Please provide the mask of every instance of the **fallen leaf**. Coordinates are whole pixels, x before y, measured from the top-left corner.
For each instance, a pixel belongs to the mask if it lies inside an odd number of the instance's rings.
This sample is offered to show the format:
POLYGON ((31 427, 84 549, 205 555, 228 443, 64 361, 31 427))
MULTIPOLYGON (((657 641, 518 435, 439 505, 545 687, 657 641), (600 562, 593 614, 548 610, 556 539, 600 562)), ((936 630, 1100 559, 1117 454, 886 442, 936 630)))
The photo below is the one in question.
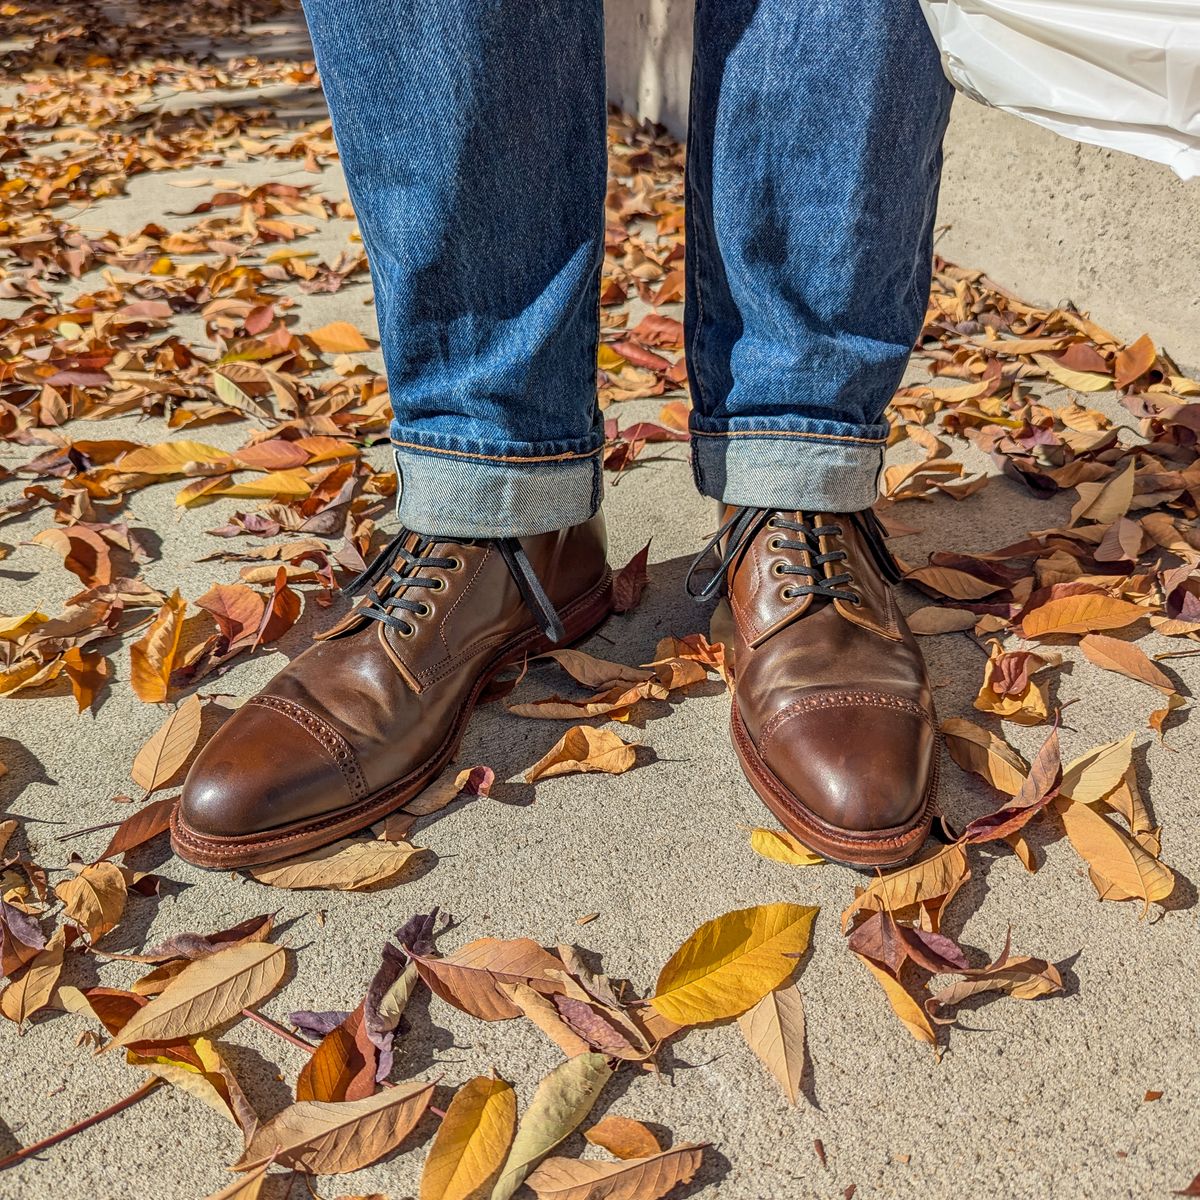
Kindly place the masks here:
POLYGON ((753 1007, 738 1017, 739 1026, 748 1045, 782 1086, 791 1105, 795 1106, 798 1101, 805 1057, 805 1020, 802 996, 795 983, 770 991, 753 1007))
POLYGON ((636 608, 640 602, 648 581, 647 566, 650 541, 623 567, 616 572, 613 579, 613 611, 618 614, 626 613, 636 608))
POLYGON ((1088 634, 1079 641, 1080 648, 1087 659, 1101 668, 1121 674, 1155 688, 1167 695, 1175 693, 1175 686, 1172 680, 1146 656, 1144 652, 1137 646, 1119 639, 1099 634, 1088 634))
POLYGON ((626 1160, 615 1163, 554 1157, 546 1160, 524 1181, 541 1200, 658 1200, 679 1185, 690 1181, 700 1166, 703 1153, 708 1143, 683 1143, 648 1158, 626 1160))
POLYGON ((62 659, 79 712, 83 712, 92 707, 98 694, 106 684, 111 674, 110 662, 100 654, 87 654, 77 646, 71 646, 64 652, 62 659))
POLYGON ((374 1093, 376 1078, 376 1049, 366 1038, 363 1028, 363 1006, 361 1005, 324 1036, 313 1053, 304 1064, 297 1078, 295 1097, 297 1101, 340 1101, 361 1099, 374 1093))
POLYGON ((1067 634, 1084 634, 1100 630, 1125 627, 1148 615, 1148 610, 1124 600, 1103 594, 1085 593, 1054 598, 1026 613, 1021 624, 1022 635, 1028 639, 1067 634))
POLYGON ((506 1020, 521 1016, 521 1010, 504 994, 501 984, 522 983, 542 993, 561 991, 562 985, 555 973, 563 969, 562 961, 530 939, 503 940, 485 937, 468 943, 447 956, 439 958, 419 952, 415 947, 406 947, 421 977, 434 992, 449 1003, 483 1020, 506 1020))
POLYGON ((296 1102, 259 1127, 241 1158, 233 1166, 233 1170, 246 1171, 273 1159, 276 1164, 314 1175, 343 1174, 365 1167, 394 1150, 418 1122, 432 1099, 434 1084, 412 1080, 357 1101, 335 1102, 308 1101, 296 1102))
POLYGON ((893 1012, 916 1040, 937 1047, 936 1035, 922 1006, 910 993, 901 982, 884 968, 866 957, 856 955, 872 974, 883 989, 893 1012))
POLYGON ((153 1042, 184 1038, 211 1030, 235 1017, 242 1009, 253 1007, 271 993, 282 980, 286 965, 286 953, 283 947, 264 942, 249 942, 224 949, 192 962, 156 997, 135 1013, 105 1049, 137 1042, 153 1042))
POLYGON ((673 954, 660 973, 655 992, 649 1002, 657 1012, 681 1026, 703 1024, 742 1014, 779 985, 795 970, 796 960, 807 949, 817 909, 782 902, 737 910, 705 922, 673 954))
POLYGON ((420 1184, 419 1200, 478 1200, 489 1195, 505 1163, 514 1137, 517 1110, 516 1095, 511 1085, 493 1075, 475 1077, 457 1091, 442 1120, 427 1156, 420 1184))
POLYGON ((626 1117, 608 1115, 584 1132, 584 1137, 591 1144, 599 1146, 620 1159, 645 1158, 659 1153, 662 1148, 652 1131, 640 1122, 626 1117))
POLYGON ((961 845, 954 843, 946 846, 923 860, 877 878, 855 898, 842 914, 843 933, 859 911, 889 910, 894 913, 909 906, 940 899, 943 907, 971 876, 966 853, 961 845))
POLYGON ((954 762, 963 769, 978 775, 997 789, 1010 795, 1017 795, 1030 769, 1017 752, 1002 739, 989 731, 961 718, 951 718, 942 722, 940 728, 946 748, 954 762))
POLYGON ((169 782, 184 765, 199 739, 202 717, 202 705, 197 695, 190 695, 174 710, 138 752, 131 769, 131 776, 148 794, 169 782))
POLYGON ((290 859, 250 868, 251 875, 259 882, 270 886, 292 890, 319 889, 358 891, 395 880, 405 869, 414 856, 423 853, 423 849, 401 841, 346 839, 290 859))
POLYGON ((143 807, 122 821, 97 861, 108 860, 144 844, 168 830, 172 812, 179 797, 167 797, 143 807))
POLYGON ((525 772, 525 781, 530 784, 540 779, 574 773, 593 773, 622 774, 636 765, 636 746, 625 742, 612 731, 580 725, 569 729, 542 758, 525 772))
POLYGON ((63 904, 66 916, 84 929, 93 943, 115 927, 123 914, 127 897, 126 879, 120 868, 110 862, 99 862, 81 867, 77 874, 56 885, 54 892, 63 904))
POLYGON ((1175 878, 1170 870, 1113 822, 1087 804, 1064 796, 1055 804, 1072 846, 1106 887, 1096 887, 1102 899, 1137 899, 1143 902, 1143 915, 1148 912, 1151 903, 1165 901, 1175 889, 1175 878))
POLYGON ((509 1200, 539 1162, 574 1131, 588 1115, 613 1072, 605 1055, 591 1052, 563 1062, 542 1079, 521 1119, 509 1153, 489 1200, 509 1200))
POLYGON ((346 321, 335 321, 305 335, 322 351, 334 354, 364 352, 370 350, 370 346, 360 331, 346 321))
POLYGON ((1004 949, 995 962, 983 968, 959 971, 963 979, 936 992, 925 1001, 926 1010, 932 1015, 942 1008, 956 1005, 976 995, 990 991, 1000 991, 1018 999, 1033 999, 1063 991, 1061 976, 1057 969, 1043 960, 1023 957, 1012 958, 1007 940, 1004 949))
POLYGON ((167 699, 170 677, 179 646, 187 604, 176 589, 158 611, 144 635, 130 646, 131 668, 130 684, 140 699, 147 703, 161 703, 167 699))
POLYGON ((822 864, 825 860, 803 845, 792 835, 786 831, 756 828, 751 830, 750 839, 751 848, 764 858, 794 866, 806 866, 822 864))
POLYGON ((66 929, 59 926, 41 951, 28 963, 21 975, 0 992, 0 1013, 20 1027, 30 1017, 47 1006, 50 1002, 62 968, 66 944, 66 929))

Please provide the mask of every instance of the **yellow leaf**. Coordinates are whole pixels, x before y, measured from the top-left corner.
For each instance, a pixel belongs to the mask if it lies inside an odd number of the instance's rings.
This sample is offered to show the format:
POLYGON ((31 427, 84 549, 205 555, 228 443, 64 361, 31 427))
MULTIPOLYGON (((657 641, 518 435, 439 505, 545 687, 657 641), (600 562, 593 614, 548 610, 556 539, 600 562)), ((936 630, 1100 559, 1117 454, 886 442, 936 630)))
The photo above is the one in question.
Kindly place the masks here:
POLYGON ((176 589, 158 611, 144 635, 130 647, 131 667, 131 686, 140 699, 147 703, 160 703, 168 698, 169 680, 179 646, 187 603, 176 589))
POLYGON ((335 321, 309 333, 308 337, 320 350, 331 353, 351 353, 369 351, 371 347, 360 331, 346 321, 335 321))
POLYGON ((1055 804, 1072 845, 1092 870, 1109 887, 1097 889, 1103 899, 1137 899, 1143 901, 1143 915, 1148 911, 1151 903, 1165 900, 1174 890, 1175 882, 1173 873, 1114 823, 1084 802, 1061 798, 1055 804))
POLYGON ((16 641, 21 639, 39 625, 45 623, 48 619, 46 615, 35 610, 23 614, 19 616, 9 617, 0 616, 0 640, 16 641))
POLYGON ((170 475, 187 475, 199 473, 229 462, 231 456, 225 451, 206 444, 185 440, 160 443, 139 448, 128 452, 117 461, 116 468, 123 474, 170 475))
POLYGON ((502 1079, 479 1076, 469 1081, 456 1093, 443 1118, 427 1156, 420 1184, 419 1200, 477 1200, 489 1194, 505 1162, 515 1132, 517 1106, 514 1088, 502 1079))
POLYGON ((215 483, 204 481, 199 485, 190 485, 178 493, 175 500, 176 504, 185 507, 202 499, 207 499, 217 496, 258 499, 289 498, 302 498, 310 495, 311 489, 305 468, 297 468, 271 472, 239 483, 229 479, 215 483))
POLYGON ((909 993, 902 983, 883 968, 864 956, 855 954, 871 972, 883 989, 894 1012, 916 1040, 936 1047, 936 1036, 924 1009, 909 993))
POLYGON ((1084 593, 1052 599, 1027 613, 1022 622, 1022 635, 1029 639, 1061 634, 1081 634, 1101 630, 1124 627, 1148 615, 1148 610, 1132 603, 1101 593, 1084 593))
POLYGON ((807 949, 817 908, 786 903, 777 903, 733 911, 704 923, 685 941, 662 968, 651 1004, 657 1012, 682 1026, 700 1024, 740 1015, 780 984, 796 969, 797 957, 807 949))
POLYGON ((756 828, 751 831, 750 842, 752 849, 764 858, 794 866, 805 866, 821 864, 825 861, 822 857, 805 847, 792 835, 784 831, 756 828))

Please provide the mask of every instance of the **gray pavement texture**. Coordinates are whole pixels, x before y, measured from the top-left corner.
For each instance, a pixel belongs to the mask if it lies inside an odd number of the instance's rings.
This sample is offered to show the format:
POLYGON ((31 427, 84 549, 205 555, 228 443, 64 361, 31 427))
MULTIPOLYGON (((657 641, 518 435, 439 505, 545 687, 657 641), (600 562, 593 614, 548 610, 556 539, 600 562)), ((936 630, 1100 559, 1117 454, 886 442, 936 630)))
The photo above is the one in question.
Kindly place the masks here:
MULTIPOLYGON (((1199 876, 1195 722, 1178 721, 1163 746, 1144 727, 1154 701, 1144 687, 1090 666, 1070 647, 1055 692, 1065 709, 1065 757, 1138 729, 1137 777, 1164 829, 1164 858, 1181 876, 1175 903, 1141 920, 1136 905, 1099 903, 1077 859, 1063 843, 1048 847, 1041 870, 1028 876, 1012 854, 985 855, 954 911, 952 933, 991 959, 1011 928, 1015 949, 1060 963, 1067 992, 1049 1001, 968 1006, 939 1063, 896 1022, 877 986, 843 946, 836 919, 861 877, 832 864, 798 871, 752 853, 745 827, 773 823, 740 773, 727 738, 728 699, 716 685, 645 711, 621 731, 645 747, 638 768, 620 777, 570 776, 527 787, 518 778, 565 727, 516 717, 494 704, 475 716, 459 761, 492 764, 500 781, 493 799, 456 805, 419 825, 413 839, 433 851, 425 867, 401 885, 365 895, 271 890, 240 874, 202 872, 171 856, 161 838, 132 859, 165 879, 160 898, 134 898, 108 948, 131 951, 180 931, 221 929, 254 913, 277 910, 293 966, 265 1013, 354 1007, 376 965, 381 942, 413 913, 438 905, 460 922, 445 946, 483 935, 577 942, 599 956, 606 970, 648 991, 669 954, 701 922, 731 909, 784 899, 821 906, 811 954, 800 976, 808 1013, 809 1100, 791 1109, 731 1024, 695 1030, 669 1051, 660 1076, 622 1072, 595 1109, 644 1119, 680 1140, 712 1140, 699 1177, 676 1195, 748 1200, 790 1197, 900 1198, 1166 1196, 1200 1169, 1196 910, 1190 880, 1199 876)), ((120 654, 115 683, 97 715, 77 715, 70 695, 35 693, 0 701, 0 816, 20 819, 23 851, 60 870, 68 849, 98 854, 107 832, 61 844, 62 832, 117 819, 133 755, 165 715, 133 697, 120 654)), ((165 1086, 136 1107, 0 1176, 1 1200, 202 1198, 224 1186, 241 1143, 235 1126, 182 1092, 165 1086)), ((615 564, 652 539, 649 591, 635 613, 613 619, 585 648, 631 664, 648 660, 659 637, 707 629, 708 613, 683 596, 685 564, 714 526, 713 508, 693 493, 684 447, 652 452, 606 492, 615 564)), ((7 1022, 0 1031, 0 1155, 107 1106, 140 1084, 139 1071, 76 1043, 80 1020, 49 1011, 19 1036, 7 1022)), ((493 1068, 516 1084, 523 1104, 560 1053, 526 1021, 484 1024, 427 997, 413 1004, 393 1078, 440 1077, 446 1088, 493 1068)), ((972 498, 905 504, 897 515, 920 529, 896 546, 913 563, 938 547, 982 552, 1064 519, 1072 496, 1041 503, 998 477, 972 498)), ((246 503, 226 499, 194 511, 174 508, 175 483, 132 494, 128 520, 161 536, 161 552, 141 573, 153 586, 195 597, 219 580, 235 581, 237 565, 198 562, 215 544, 206 532, 246 503)), ((126 231, 181 208, 179 179, 313 180, 290 164, 253 163, 143 177, 91 210, 91 224, 126 231)), ((3 530, 14 551, 0 566, 0 612, 56 611, 77 583, 47 551, 26 542, 49 518, 42 514, 3 530)), ((304 1054, 245 1020, 222 1035, 229 1061, 259 1110, 269 1115, 286 1103, 304 1054)), ((984 656, 967 636, 924 639, 941 715, 972 717, 984 656)), ((320 1196, 413 1196, 433 1120, 428 1116, 405 1151, 350 1177, 315 1181, 320 1196)), ((207 690, 250 695, 331 618, 312 604, 275 652, 247 658, 207 690)), ((334 295, 299 297, 302 329, 342 318, 370 331, 369 285, 361 281, 334 295)), ((992 807, 991 794, 947 763, 943 805, 960 822, 992 807)), ((127 986, 140 972, 134 964, 70 955, 65 982, 127 986)), ((159 440, 168 433, 161 422, 127 418, 75 424, 72 435, 159 440)), ((353 225, 332 219, 305 245, 328 260, 347 246, 353 225)), ((534 699, 561 685, 549 669, 535 668, 517 695, 534 699)), ((245 439, 244 425, 206 426, 202 439, 231 447, 245 439)), ((1006 725, 1003 733, 1028 756, 1044 731, 1006 725)), ((623 418, 654 418, 658 401, 623 404, 623 418)), ((308 1194, 283 1177, 267 1191, 274 1200, 308 1194)), ((326 196, 342 197, 345 183, 332 168, 319 182, 326 196)), ((11 469, 34 451, 6 444, 0 452, 11 469)))

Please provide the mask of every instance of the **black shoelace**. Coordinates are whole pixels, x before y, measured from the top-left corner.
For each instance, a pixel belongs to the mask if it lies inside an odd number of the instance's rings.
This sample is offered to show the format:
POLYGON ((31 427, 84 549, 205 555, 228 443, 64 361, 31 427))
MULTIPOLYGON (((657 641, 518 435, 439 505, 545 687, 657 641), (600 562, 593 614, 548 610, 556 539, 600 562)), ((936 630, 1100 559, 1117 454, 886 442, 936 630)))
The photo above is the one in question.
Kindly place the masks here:
MULTIPOLYGON (((826 572, 825 566, 847 562, 848 552, 840 547, 824 552, 821 547, 819 537, 841 537, 843 530, 839 521, 827 521, 820 526, 770 510, 741 507, 736 509, 691 563, 687 576, 687 591, 697 602, 708 600, 720 591, 730 566, 764 526, 783 531, 771 539, 772 548, 801 551, 807 554, 808 563, 777 562, 773 569, 782 576, 799 576, 806 580, 783 589, 784 599, 791 599, 811 595, 860 605, 862 600, 849 569, 826 572), (725 547, 714 573, 698 591, 692 586, 703 560, 724 541, 725 547)), ((847 516, 862 533, 884 576, 891 582, 898 582, 902 575, 886 546, 883 532, 873 511, 847 516)))
MULTIPOLYGON (((381 622, 407 638, 417 630, 413 621, 400 614, 407 612, 417 618, 427 617, 433 611, 429 603, 411 596, 412 589, 444 590, 445 577, 423 574, 430 569, 456 570, 462 567, 462 560, 452 555, 433 555, 429 553, 440 541, 419 535, 411 550, 402 543, 412 538, 412 531, 403 528, 379 553, 371 564, 343 588, 348 595, 356 595, 373 586, 374 590, 358 610, 359 615, 381 622)), ((502 556, 523 600, 541 630, 552 643, 559 643, 566 635, 558 613, 537 576, 519 540, 515 538, 491 539, 502 556)), ((477 544, 466 539, 459 539, 460 544, 477 544)))

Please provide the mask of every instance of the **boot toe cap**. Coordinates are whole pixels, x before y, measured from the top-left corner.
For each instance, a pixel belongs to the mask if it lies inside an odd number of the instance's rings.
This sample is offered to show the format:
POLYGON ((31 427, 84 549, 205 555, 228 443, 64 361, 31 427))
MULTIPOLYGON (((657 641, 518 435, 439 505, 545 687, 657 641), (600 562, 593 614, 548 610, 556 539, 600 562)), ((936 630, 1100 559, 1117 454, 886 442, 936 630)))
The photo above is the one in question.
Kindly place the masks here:
POLYGON ((208 837, 245 837, 346 806, 354 801, 342 770, 317 740, 287 717, 249 703, 237 711, 203 748, 188 773, 181 793, 179 816, 190 830, 208 837))
POLYGON ((933 773, 936 737, 931 718, 913 703, 884 696, 863 696, 846 703, 820 703, 821 697, 779 715, 764 731, 759 751, 770 770, 802 804, 827 825, 853 833, 879 833, 912 824, 926 806, 933 773))

